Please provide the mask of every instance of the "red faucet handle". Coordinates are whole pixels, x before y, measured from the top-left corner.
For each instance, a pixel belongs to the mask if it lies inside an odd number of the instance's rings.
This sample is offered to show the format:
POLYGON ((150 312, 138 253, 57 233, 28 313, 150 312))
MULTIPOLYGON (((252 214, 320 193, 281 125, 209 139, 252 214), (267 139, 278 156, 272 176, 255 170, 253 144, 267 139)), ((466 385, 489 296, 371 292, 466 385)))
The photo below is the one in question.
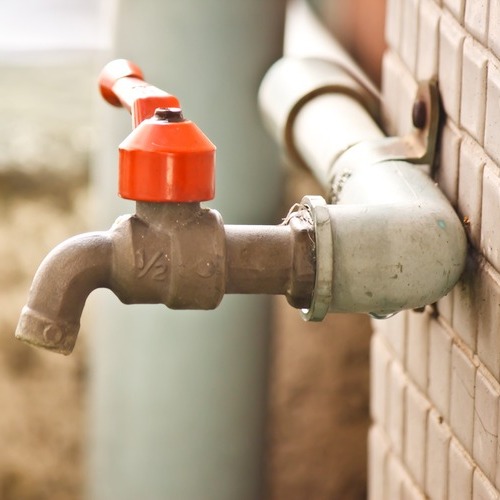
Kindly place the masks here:
POLYGON ((215 146, 192 121, 184 119, 180 108, 158 108, 153 118, 144 120, 119 146, 119 193, 121 197, 138 201, 161 202, 199 202, 213 199, 215 190, 215 146))
POLYGON ((131 113, 134 128, 144 120, 153 116, 156 109, 159 108, 180 107, 179 100, 174 96, 145 82, 142 71, 136 64, 124 59, 118 59, 110 62, 104 67, 99 76, 99 86, 101 94, 106 101, 115 106, 122 106, 131 113))

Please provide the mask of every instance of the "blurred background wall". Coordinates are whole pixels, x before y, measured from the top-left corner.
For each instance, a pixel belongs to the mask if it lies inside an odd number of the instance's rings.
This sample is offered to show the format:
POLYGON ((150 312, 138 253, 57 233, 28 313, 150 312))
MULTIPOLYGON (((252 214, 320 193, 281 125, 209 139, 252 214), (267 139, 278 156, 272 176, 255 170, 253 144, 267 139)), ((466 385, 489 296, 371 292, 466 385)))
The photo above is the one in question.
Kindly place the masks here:
POLYGON ((84 398, 88 365, 85 340, 78 346, 73 356, 66 358, 32 348, 14 340, 13 333, 33 275, 42 257, 58 242, 89 227, 89 161, 94 144, 92 102, 95 74, 100 65, 97 61, 108 44, 105 5, 91 0, 66 2, 57 0, 2 2, 0 8, 0 202, 2 209, 0 226, 0 408, 0 499, 80 499, 84 475, 84 440, 86 420, 84 398))
MULTIPOLYGON (((95 499, 177 498, 213 500, 262 498, 265 413, 270 325, 270 298, 261 296, 227 296, 215 311, 170 311, 160 306, 125 306, 109 293, 98 300, 91 354, 90 415, 90 495, 95 499)), ((217 146, 216 199, 205 204, 220 211, 226 223, 261 224, 277 222, 282 183, 276 148, 261 126, 256 100, 259 83, 267 68, 282 52, 284 2, 278 1, 235 2, 231 0, 119 1, 112 56, 129 58, 141 65, 148 80, 178 96, 186 117, 193 120, 217 146)), ((134 203, 116 199, 116 147, 130 131, 130 116, 103 104, 100 125, 101 150, 96 158, 94 177, 99 206, 97 224, 107 228, 117 215, 134 211, 134 203)))
MULTIPOLYGON (((283 2, 185 1, 159 2, 34 0, 0 5, 0 187, 2 198, 0 279, 3 284, 0 312, 0 405, 0 499, 150 498, 221 499, 263 498, 364 498, 366 487, 366 431, 368 424, 368 359, 369 321, 363 316, 333 316, 321 325, 305 325, 283 300, 270 301, 261 297, 226 297, 219 311, 207 313, 174 312, 159 306, 124 306, 107 292, 96 292, 84 313, 84 325, 74 353, 68 359, 15 342, 12 334, 33 275, 42 257, 62 239, 86 230, 107 229, 118 214, 132 212, 133 204, 116 198, 116 146, 131 131, 127 113, 106 107, 97 96, 96 76, 109 57, 130 57, 142 66, 149 81, 180 96, 186 115, 197 123, 218 146, 217 199, 209 205, 220 210, 226 223, 276 223, 302 195, 319 191, 304 172, 289 172, 283 183, 276 150, 260 126, 256 103, 257 87, 267 67, 281 55, 283 2)), ((363 61, 360 39, 382 51, 381 16, 370 17, 372 2, 330 1, 314 3, 323 19, 363 61), (366 25, 380 27, 367 35, 366 25)), ((378 52, 366 58, 365 70, 378 82, 378 52)))

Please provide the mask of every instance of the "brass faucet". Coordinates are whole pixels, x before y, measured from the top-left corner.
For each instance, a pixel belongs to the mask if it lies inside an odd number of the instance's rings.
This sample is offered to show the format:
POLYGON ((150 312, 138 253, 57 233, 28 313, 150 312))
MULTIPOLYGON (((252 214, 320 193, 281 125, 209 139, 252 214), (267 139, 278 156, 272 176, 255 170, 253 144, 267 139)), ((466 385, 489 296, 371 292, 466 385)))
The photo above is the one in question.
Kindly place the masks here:
POLYGON ((177 98, 145 82, 141 70, 126 60, 115 60, 104 68, 99 78, 101 94, 111 104, 124 107, 131 112, 134 129, 119 147, 119 195, 136 201, 136 214, 119 217, 109 231, 83 234, 69 239, 54 248, 42 262, 34 278, 26 305, 23 309, 16 331, 16 337, 31 344, 68 355, 74 348, 80 325, 80 317, 88 295, 96 288, 110 288, 123 303, 160 303, 174 309, 214 309, 226 293, 251 293, 284 294, 293 307, 305 309, 311 305, 315 278, 315 241, 314 222, 307 207, 302 206, 279 226, 225 226, 219 212, 201 206, 201 202, 213 199, 215 186, 215 147, 194 123, 184 118, 177 98))

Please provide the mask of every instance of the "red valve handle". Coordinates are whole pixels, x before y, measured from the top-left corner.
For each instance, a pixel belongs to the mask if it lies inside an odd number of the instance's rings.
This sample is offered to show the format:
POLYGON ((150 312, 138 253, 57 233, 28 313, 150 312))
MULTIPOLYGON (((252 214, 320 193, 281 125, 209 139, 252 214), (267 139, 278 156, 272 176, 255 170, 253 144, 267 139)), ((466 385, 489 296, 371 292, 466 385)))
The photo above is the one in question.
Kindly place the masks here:
POLYGON ((118 107, 122 106, 131 113, 134 128, 144 120, 153 116, 156 108, 180 107, 179 100, 174 96, 145 82, 143 74, 140 68, 133 63, 124 59, 117 59, 109 63, 104 67, 99 76, 99 86, 101 94, 108 103, 118 107))
POLYGON ((184 119, 177 98, 145 82, 140 68, 134 64, 123 59, 119 59, 106 64, 99 77, 99 86, 102 95, 107 102, 115 106, 122 106, 131 112, 133 121, 134 131, 119 145, 119 193, 121 197, 138 201, 161 202, 198 202, 213 199, 215 190, 215 147, 211 142, 193 122, 184 119))

